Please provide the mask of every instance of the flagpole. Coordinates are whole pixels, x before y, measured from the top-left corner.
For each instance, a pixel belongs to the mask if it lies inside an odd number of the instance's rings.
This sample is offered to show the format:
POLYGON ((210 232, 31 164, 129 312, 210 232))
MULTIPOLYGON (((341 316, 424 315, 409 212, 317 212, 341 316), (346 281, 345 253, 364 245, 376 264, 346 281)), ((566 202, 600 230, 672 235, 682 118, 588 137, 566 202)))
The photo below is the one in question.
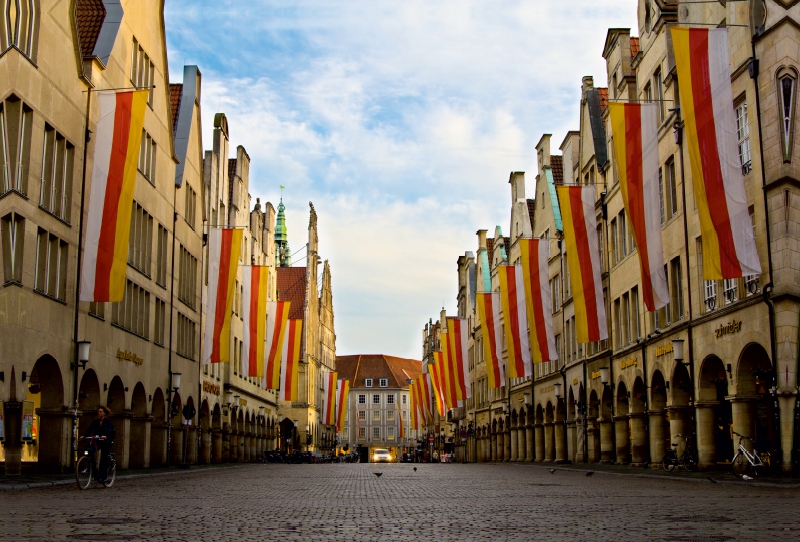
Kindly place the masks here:
POLYGON ((176 228, 178 215, 176 209, 177 186, 173 186, 173 207, 172 248, 170 278, 170 311, 168 358, 168 377, 167 400, 167 448, 166 467, 169 468, 171 461, 171 437, 172 413, 172 363, 173 351, 174 289, 175 278, 174 275, 176 232, 176 228))

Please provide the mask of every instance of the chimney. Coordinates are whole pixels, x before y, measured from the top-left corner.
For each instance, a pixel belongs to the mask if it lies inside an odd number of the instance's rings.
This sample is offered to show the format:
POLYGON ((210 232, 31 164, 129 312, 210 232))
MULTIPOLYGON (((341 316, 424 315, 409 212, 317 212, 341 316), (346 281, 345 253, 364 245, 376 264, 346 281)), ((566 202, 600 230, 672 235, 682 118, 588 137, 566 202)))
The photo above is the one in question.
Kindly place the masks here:
POLYGON ((525 185, 524 172, 512 172, 509 179, 509 183, 512 187, 512 202, 516 202, 520 199, 525 199, 525 185))
POLYGON ((479 245, 478 250, 481 251, 481 250, 486 251, 487 249, 487 230, 481 229, 476 232, 479 239, 479 245))

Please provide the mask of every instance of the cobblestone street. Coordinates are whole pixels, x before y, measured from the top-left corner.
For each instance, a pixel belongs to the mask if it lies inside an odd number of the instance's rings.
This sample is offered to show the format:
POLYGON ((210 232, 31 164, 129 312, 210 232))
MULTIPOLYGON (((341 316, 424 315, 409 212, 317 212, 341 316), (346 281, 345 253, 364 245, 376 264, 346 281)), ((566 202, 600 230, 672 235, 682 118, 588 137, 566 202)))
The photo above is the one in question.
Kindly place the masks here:
POLYGON ((83 493, 74 486, 0 492, 0 540, 81 540, 85 541, 136 540, 214 541, 245 540, 661 540, 666 541, 797 540, 800 530, 797 508, 798 489, 747 486, 732 484, 608 475, 600 472, 590 477, 578 471, 548 469, 530 465, 447 465, 431 464, 343 465, 251 465, 179 475, 121 480, 110 490, 94 485, 83 493))

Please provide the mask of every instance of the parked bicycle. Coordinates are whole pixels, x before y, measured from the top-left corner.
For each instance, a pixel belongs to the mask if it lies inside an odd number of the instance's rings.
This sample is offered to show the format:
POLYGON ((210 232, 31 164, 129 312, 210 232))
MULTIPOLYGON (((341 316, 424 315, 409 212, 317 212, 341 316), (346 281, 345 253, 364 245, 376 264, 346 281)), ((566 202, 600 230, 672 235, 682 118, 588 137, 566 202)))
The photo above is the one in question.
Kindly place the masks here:
POLYGON ((679 456, 678 452, 679 442, 671 442, 672 448, 666 451, 662 459, 662 467, 667 472, 672 472, 675 468, 680 467, 687 471, 693 471, 697 470, 698 461, 697 460, 697 453, 691 445, 690 437, 684 436, 678 434, 675 438, 683 438, 685 445, 682 453, 679 456))
POLYGON ((755 475, 759 473, 761 467, 769 467, 771 464, 771 455, 767 452, 760 452, 753 447, 752 453, 743 445, 743 441, 748 440, 754 445, 755 443, 751 437, 742 435, 734 431, 732 433, 739 437, 738 450, 732 461, 732 468, 734 473, 738 476, 742 476, 749 473, 755 475))
MULTIPOLYGON (((93 479, 99 480, 102 478, 98 476, 101 451, 101 440, 99 436, 82 437, 82 439, 88 443, 81 456, 76 463, 75 469, 76 483, 81 490, 86 489, 89 487, 93 479)), ((115 458, 113 453, 109 453, 107 460, 107 473, 103 485, 108 488, 112 486, 115 480, 116 466, 115 458)))

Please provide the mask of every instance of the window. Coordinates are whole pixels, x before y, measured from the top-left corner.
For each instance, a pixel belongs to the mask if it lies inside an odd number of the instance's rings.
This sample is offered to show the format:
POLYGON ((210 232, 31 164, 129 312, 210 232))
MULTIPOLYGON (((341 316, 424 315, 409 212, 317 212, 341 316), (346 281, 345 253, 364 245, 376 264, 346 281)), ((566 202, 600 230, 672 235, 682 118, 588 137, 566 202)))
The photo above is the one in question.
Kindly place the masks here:
POLYGON ((379 378, 379 383, 380 387, 387 387, 388 385, 388 379, 382 378, 380 380, 379 378))
POLYGON ((45 136, 42 161, 42 172, 40 196, 40 206, 52 214, 65 221, 69 221, 72 186, 72 174, 74 162, 74 147, 63 136, 47 125, 45 125, 45 136))
POLYGON ((163 226, 159 224, 158 229, 156 245, 156 273, 155 282, 166 289, 168 243, 168 230, 163 226))
POLYGON ((614 261, 613 262, 614 265, 619 262, 619 255, 617 249, 618 239, 618 235, 617 218, 611 220, 611 231, 610 246, 609 250, 611 254, 613 254, 614 261))
POLYGON ((165 346, 165 330, 167 326, 166 313, 166 303, 156 297, 155 302, 155 322, 153 338, 156 345, 165 346))
POLYGON ((362 440, 366 439, 366 428, 364 427, 359 427, 358 430, 358 438, 362 440))
POLYGON ((388 394, 387 397, 387 405, 391 405, 395 404, 395 395, 393 394, 388 394))
POLYGON ((654 73, 653 80, 653 85, 655 89, 656 97, 658 101, 659 111, 659 115, 658 117, 659 123, 664 121, 665 117, 665 112, 663 96, 663 84, 661 70, 657 69, 654 73))
POLYGON ((633 339, 639 339, 641 336, 640 330, 639 309, 638 286, 631 289, 631 331, 633 339))
POLYGON ((666 222, 666 213, 665 196, 664 183, 663 172, 663 168, 659 168, 658 173, 659 194, 660 204, 660 213, 661 223, 663 226, 666 222))
POLYGON ((558 313, 561 309, 560 296, 560 275, 556 274, 550 282, 551 289, 552 313, 554 314, 558 313))
POLYGON ((19 51, 26 56, 33 59, 35 54, 38 39, 39 11, 39 3, 35 0, 17 0, 12 2, 1 2, 2 9, 0 11, 0 51, 4 51, 12 46, 16 46, 19 51))
POLYGON ((188 183, 185 183, 185 220, 191 229, 195 230, 196 210, 196 193, 188 183))
POLYGON ((128 265, 138 270, 150 278, 151 268, 152 239, 153 229, 153 218, 144 208, 135 201, 133 201, 129 236, 128 265))
POLYGON ((380 440, 381 436, 381 428, 379 427, 373 427, 373 434, 372 432, 373 439, 378 440, 380 440))
POLYGON ((387 440, 394 440, 395 438, 395 427, 387 427, 387 440))
POLYGON ((675 162, 673 158, 670 158, 666 164, 666 177, 668 192, 668 202, 667 216, 670 218, 676 215, 678 211, 677 182, 676 175, 675 162))
POLYGON ((602 225, 597 225, 597 233, 599 256, 599 260, 601 272, 606 270, 604 258, 605 258, 604 249, 604 239, 602 225))
POLYGON ((381 419, 381 412, 378 410, 374 411, 373 412, 373 421, 380 421, 381 419))
POLYGON ((778 87, 781 122, 781 146, 784 163, 790 163, 792 158, 794 110, 796 78, 793 72, 780 74, 778 81, 778 87))
POLYGON ((742 171, 745 176, 752 170, 749 131, 749 126, 747 120, 747 103, 742 101, 735 109, 737 129, 738 149, 742 171))
POLYGON ((381 403, 379 394, 373 394, 372 397, 372 403, 375 404, 379 404, 381 403))
POLYGON ((30 158, 31 136, 33 111, 14 95, 10 95, 5 101, 0 102, 0 175, 2 179, 1 194, 13 190, 23 194, 27 194, 27 177, 30 158))
POLYGON ((394 410, 390 410, 388 411, 387 412, 387 421, 394 421, 395 417, 395 412, 394 410))
POLYGON ((133 39, 132 50, 130 79, 134 86, 142 88, 151 87, 148 99, 148 104, 152 105, 153 92, 152 87, 154 80, 154 65, 149 56, 139 44, 135 36, 133 39))
POLYGON ((194 309, 196 305, 197 279, 197 270, 198 260, 181 245, 180 247, 179 264, 178 291, 178 299, 191 308, 194 309))
POLYGON ((565 292, 564 296, 564 300, 571 298, 571 280, 570 273, 566 251, 562 253, 563 264, 563 268, 562 272, 564 273, 563 282, 563 287, 565 292))
POLYGON ((112 315, 111 320, 112 324, 116 326, 131 332, 144 338, 148 338, 149 324, 149 293, 138 285, 127 279, 125 293, 123 301, 112 303, 112 315))
POLYGON ((359 394, 358 397, 358 404, 366 404, 366 395, 364 394, 359 394))
POLYGON ((2 218, 2 239, 3 259, 4 281, 6 283, 14 282, 22 284, 22 269, 24 248, 25 218, 15 213, 10 213, 2 218))
POLYGON ((402 405, 406 405, 407 403, 407 396, 406 394, 402 394, 402 405))
POLYGON ((358 411, 358 419, 362 421, 365 421, 366 419, 366 411, 365 411, 361 410, 363 411, 358 411))
POLYGON ((614 301, 614 315, 616 332, 617 342, 617 346, 620 347, 623 345, 622 322, 622 317, 621 302, 619 298, 614 301))
POLYGON ((101 302, 90 302, 89 307, 89 314, 98 318, 104 320, 104 315, 105 303, 101 302))
POLYGON ((143 176, 153 185, 155 185, 156 179, 156 167, 157 145, 151 136, 144 130, 142 130, 142 138, 140 148, 138 167, 143 176))
POLYGON ((68 244, 54 235, 39 227, 37 235, 36 273, 34 286, 35 290, 48 296, 59 300, 64 301, 66 292, 68 244))
MULTIPOLYGON (((196 332, 195 323, 190 319, 178 311, 177 318, 177 338, 176 353, 184 358, 195 359, 195 344, 196 332)), ((244 343, 239 342, 238 347, 238 358, 241 362, 242 344, 244 343)))
POLYGON ((620 249, 620 260, 627 256, 628 253, 627 248, 627 239, 626 220, 624 210, 619 215, 619 241, 618 246, 620 249))
POLYGON ((684 315, 683 300, 683 290, 682 281, 681 262, 680 257, 676 257, 670 262, 669 277, 669 284, 671 292, 670 299, 670 306, 672 310, 672 314, 671 321, 677 321, 682 320, 684 315))
POLYGON ((733 303, 737 298, 737 279, 726 279, 723 281, 724 299, 724 303, 727 305, 733 303))
POLYGON ((366 378, 365 381, 365 387, 369 388, 373 387, 373 379, 371 378, 366 378))
MULTIPOLYGON (((757 294, 759 289, 759 277, 758 273, 753 275, 748 275, 744 277, 745 296, 757 294)), ((749 206, 749 213, 754 235, 756 230, 754 206, 749 206)), ((790 201, 789 200, 789 192, 787 189, 785 197, 785 204, 788 211, 790 201)), ((788 223, 788 213, 787 215, 787 225, 788 223)), ((787 234, 788 232, 788 225, 787 227, 787 234)))
POLYGON ((623 328, 622 331, 624 340, 624 344, 631 344, 631 336, 630 329, 631 331, 630 320, 630 298, 629 293, 625 293, 622 297, 622 312, 623 310, 622 321, 623 328))

